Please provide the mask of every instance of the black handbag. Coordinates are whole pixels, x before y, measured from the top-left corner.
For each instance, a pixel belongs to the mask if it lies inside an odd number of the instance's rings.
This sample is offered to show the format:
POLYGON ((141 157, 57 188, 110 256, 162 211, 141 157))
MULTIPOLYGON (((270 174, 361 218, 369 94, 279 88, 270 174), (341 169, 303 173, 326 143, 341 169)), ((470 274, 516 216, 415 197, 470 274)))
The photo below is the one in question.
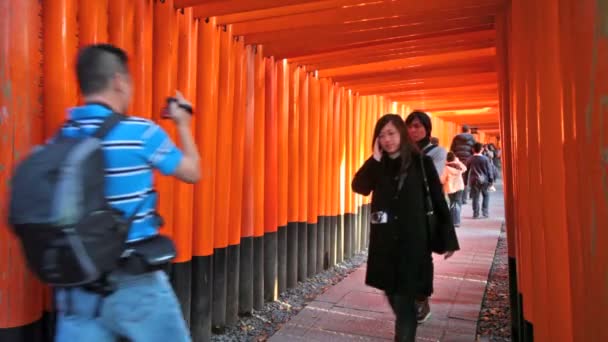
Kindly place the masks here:
POLYGON ((441 228, 439 227, 437 218, 435 214, 429 186, 425 168, 424 163, 424 157, 420 157, 420 163, 423 177, 425 193, 425 199, 424 203, 425 207, 425 213, 427 224, 428 241, 432 252, 439 254, 443 254, 446 252, 445 239, 442 238, 441 233, 441 228))

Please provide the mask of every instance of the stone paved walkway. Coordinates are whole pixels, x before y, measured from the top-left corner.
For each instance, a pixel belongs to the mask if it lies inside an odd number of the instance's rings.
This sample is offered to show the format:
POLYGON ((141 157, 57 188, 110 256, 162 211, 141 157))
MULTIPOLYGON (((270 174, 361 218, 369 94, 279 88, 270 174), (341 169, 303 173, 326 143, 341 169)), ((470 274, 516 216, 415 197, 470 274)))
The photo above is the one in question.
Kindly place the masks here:
MULTIPOLYGON (((503 195, 500 190, 491 194, 491 219, 481 220, 471 220, 472 212, 470 203, 463 208, 463 225, 457 229, 461 250, 452 258, 445 262, 441 256, 435 256, 435 293, 431 300, 432 318, 418 328, 417 341, 456 342, 470 342, 476 340, 476 328, 482 301, 497 242, 504 219, 504 210, 503 195)), ((368 287, 364 284, 365 264, 342 281, 321 294, 271 338, 271 342, 313 341, 393 341, 394 317, 390 308, 381 291, 368 287)))

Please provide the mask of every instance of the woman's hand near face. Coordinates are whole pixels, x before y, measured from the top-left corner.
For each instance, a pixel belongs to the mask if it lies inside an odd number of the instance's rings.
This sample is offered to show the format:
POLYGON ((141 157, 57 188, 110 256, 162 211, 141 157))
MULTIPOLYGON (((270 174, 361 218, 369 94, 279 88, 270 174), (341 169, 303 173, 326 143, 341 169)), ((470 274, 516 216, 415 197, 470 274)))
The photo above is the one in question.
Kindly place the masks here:
POLYGON ((373 154, 373 158, 378 161, 381 161, 382 155, 382 150, 380 147, 379 140, 377 137, 374 144, 373 154))

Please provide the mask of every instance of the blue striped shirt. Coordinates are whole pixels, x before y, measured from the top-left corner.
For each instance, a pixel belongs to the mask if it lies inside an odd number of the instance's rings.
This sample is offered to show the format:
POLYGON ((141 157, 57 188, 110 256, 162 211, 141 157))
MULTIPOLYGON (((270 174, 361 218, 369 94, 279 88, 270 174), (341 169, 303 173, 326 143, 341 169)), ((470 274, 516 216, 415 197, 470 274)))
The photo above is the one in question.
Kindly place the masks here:
MULTIPOLYGON (((157 124, 149 120, 136 117, 129 117, 117 125, 103 140, 103 147, 106 159, 106 197, 112 206, 124 212, 126 217, 130 217, 141 202, 146 201, 136 214, 129 234, 128 241, 140 240, 157 234, 159 225, 155 211, 157 200, 157 196, 153 188, 153 169, 158 169, 163 175, 173 175, 183 156, 182 152, 178 149, 164 130, 157 124)), ((76 122, 80 127, 73 126, 65 126, 62 130, 64 136, 75 137, 81 134, 92 135, 106 117, 112 113, 111 109, 99 104, 90 104, 84 106, 71 109, 69 115, 70 119, 76 122)))

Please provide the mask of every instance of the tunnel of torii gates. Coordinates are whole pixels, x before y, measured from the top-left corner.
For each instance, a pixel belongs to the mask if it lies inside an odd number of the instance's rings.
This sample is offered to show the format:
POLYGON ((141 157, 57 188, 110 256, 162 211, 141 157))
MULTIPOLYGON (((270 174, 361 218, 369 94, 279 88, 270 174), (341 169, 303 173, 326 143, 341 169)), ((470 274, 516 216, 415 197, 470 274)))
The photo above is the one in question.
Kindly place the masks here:
POLYGON ((0 341, 48 341, 53 329, 49 291, 28 272, 18 244, 6 224, 7 190, 12 169, 36 145, 52 134, 65 118, 65 109, 81 102, 72 67, 78 47, 95 42, 110 42, 128 51, 136 94, 130 112, 157 121, 175 138, 173 124, 158 119, 165 97, 179 88, 195 104, 195 137, 202 155, 203 179, 193 187, 159 176, 160 211, 166 222, 161 231, 175 240, 180 253, 169 272, 195 341, 209 341, 212 329, 233 325, 239 316, 277 298, 277 294, 366 248, 370 199, 353 194, 349 185, 354 172, 370 154, 373 123, 388 111, 404 116, 416 108, 432 115, 435 135, 445 147, 465 123, 477 130, 477 140, 502 147, 514 341, 608 341, 608 0, 322 0, 223 0, 0 0, 0 341))

